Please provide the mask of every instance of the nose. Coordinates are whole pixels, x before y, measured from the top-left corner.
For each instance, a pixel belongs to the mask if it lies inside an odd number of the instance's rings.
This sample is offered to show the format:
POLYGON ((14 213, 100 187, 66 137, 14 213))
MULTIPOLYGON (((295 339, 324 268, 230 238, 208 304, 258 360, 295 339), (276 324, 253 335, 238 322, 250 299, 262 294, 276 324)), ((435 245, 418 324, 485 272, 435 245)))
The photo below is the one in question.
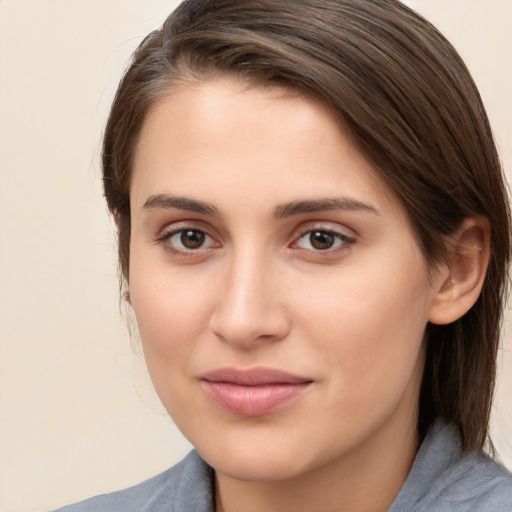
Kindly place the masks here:
POLYGON ((286 337, 290 329, 290 319, 284 303, 282 285, 276 271, 269 262, 261 258, 242 256, 232 262, 220 289, 217 302, 211 317, 210 327, 212 332, 221 340, 234 346, 247 349, 258 346, 263 342, 272 342, 280 340, 286 337))

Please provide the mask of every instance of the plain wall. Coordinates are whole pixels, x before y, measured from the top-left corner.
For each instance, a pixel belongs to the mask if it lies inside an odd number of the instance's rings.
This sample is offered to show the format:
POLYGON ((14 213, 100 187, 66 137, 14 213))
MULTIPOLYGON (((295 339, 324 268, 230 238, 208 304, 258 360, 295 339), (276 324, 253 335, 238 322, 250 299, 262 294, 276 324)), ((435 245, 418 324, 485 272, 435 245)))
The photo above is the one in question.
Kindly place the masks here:
MULTIPOLYGON (((115 88, 132 51, 144 35, 161 23, 177 2, 157 0, 0 0, 0 471, 0 511, 25 512, 48 509, 95 494, 127 486, 155 474, 179 460, 190 448, 165 414, 153 392, 139 350, 133 349, 119 309, 114 229, 103 204, 98 156, 102 128, 115 88)), ((409 0, 409 4, 436 24, 460 51, 474 75, 488 109, 505 166, 512 173, 512 77, 510 58, 512 50, 512 2, 508 0, 409 0)), ((512 342, 507 335, 502 360, 493 427, 495 439, 506 463, 512 468, 512 342)))

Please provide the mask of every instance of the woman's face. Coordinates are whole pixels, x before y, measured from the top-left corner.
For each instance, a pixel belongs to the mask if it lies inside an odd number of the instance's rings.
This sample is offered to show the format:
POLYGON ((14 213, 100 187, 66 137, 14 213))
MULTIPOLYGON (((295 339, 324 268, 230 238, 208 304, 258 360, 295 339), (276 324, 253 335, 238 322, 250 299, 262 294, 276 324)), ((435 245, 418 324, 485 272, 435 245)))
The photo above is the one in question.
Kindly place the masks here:
POLYGON ((130 291, 149 371, 159 396, 174 421, 201 454, 220 474, 251 480, 280 480, 349 460, 354 454, 375 453, 376 447, 414 439, 419 390, 424 361, 423 336, 435 292, 425 262, 398 197, 344 135, 331 115, 318 103, 286 89, 249 87, 226 78, 184 86, 156 105, 148 114, 137 149, 131 191, 130 291))

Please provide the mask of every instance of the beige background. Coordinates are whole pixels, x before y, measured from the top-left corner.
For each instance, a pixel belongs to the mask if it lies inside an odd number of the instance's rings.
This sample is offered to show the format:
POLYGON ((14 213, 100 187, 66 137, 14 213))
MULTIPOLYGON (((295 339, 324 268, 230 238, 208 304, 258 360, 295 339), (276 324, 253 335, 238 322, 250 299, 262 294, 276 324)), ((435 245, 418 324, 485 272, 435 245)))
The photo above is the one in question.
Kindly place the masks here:
MULTIPOLYGON (((150 387, 141 356, 131 348, 127 331, 119 312, 113 226, 108 219, 101 195, 98 148, 106 113, 117 82, 133 48, 150 29, 157 27, 176 3, 169 0, 0 0, 0 486, 0 511, 15 512, 43 510, 101 492, 130 485, 164 469, 183 456, 189 447, 163 412, 150 387)), ((512 0, 409 0, 409 4, 431 19, 455 44, 473 72, 487 106, 506 168, 512 174, 512 76, 510 56, 512 51, 512 0)), ((493 425, 496 440, 506 464, 512 468, 512 343, 507 335, 493 425)))

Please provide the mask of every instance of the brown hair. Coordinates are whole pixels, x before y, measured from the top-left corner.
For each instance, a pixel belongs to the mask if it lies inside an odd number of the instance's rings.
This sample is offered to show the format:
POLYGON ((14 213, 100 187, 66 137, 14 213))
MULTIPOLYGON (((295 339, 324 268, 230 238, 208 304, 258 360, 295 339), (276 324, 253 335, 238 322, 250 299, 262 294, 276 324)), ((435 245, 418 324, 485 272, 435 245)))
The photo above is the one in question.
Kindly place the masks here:
POLYGON ((489 418, 495 381, 496 361, 511 245, 508 202, 500 162, 482 101, 465 65, 450 43, 428 22, 397 0, 186 0, 172 13, 161 29, 150 33, 136 50, 132 62, 120 84, 105 131, 103 151, 104 188, 108 205, 118 224, 120 266, 123 278, 128 281, 130 227, 129 185, 135 147, 148 109, 178 82, 192 78, 203 79, 220 73, 235 75, 252 83, 285 85, 321 99, 332 110, 362 152, 402 199, 428 263, 433 264, 445 255, 444 237, 454 231, 466 216, 483 215, 491 225, 491 255, 483 290, 476 304, 466 315, 448 326, 427 325, 427 356, 419 407, 419 432, 422 437, 437 417, 458 428, 464 449, 482 449, 487 439, 489 418))

